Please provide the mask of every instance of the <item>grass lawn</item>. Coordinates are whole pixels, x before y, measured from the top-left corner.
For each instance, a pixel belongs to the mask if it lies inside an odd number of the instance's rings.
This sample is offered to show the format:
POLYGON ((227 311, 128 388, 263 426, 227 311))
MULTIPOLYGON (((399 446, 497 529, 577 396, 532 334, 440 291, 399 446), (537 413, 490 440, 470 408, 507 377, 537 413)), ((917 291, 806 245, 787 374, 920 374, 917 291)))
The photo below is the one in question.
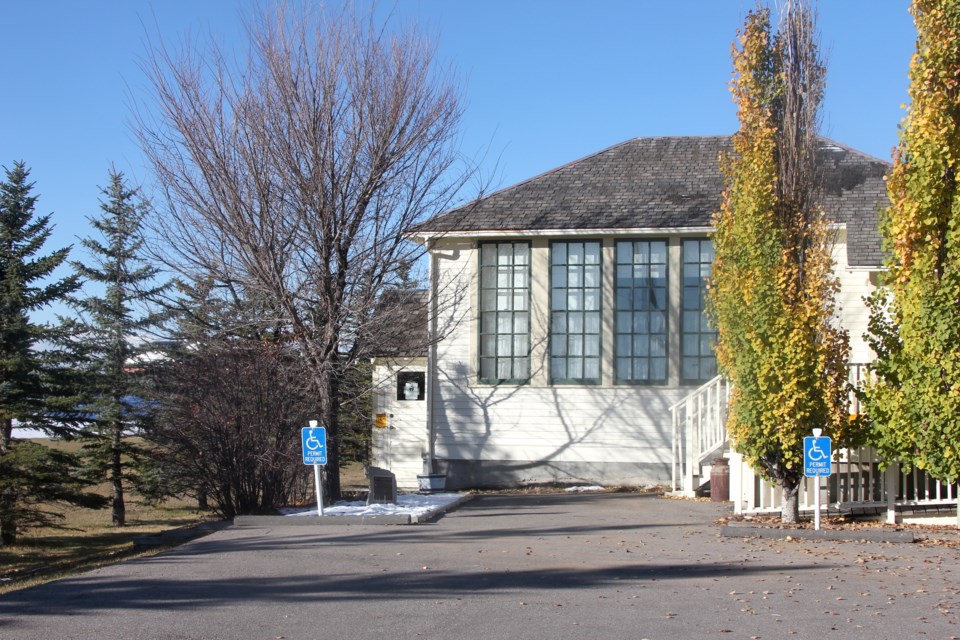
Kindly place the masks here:
MULTIPOLYGON (((0 547, 0 594, 38 584, 134 557, 149 555, 159 550, 135 551, 133 547, 134 538, 214 519, 212 513, 197 511, 195 502, 186 500, 170 500, 158 505, 144 504, 136 494, 128 493, 126 497, 126 527, 112 527, 110 508, 95 510, 70 507, 60 507, 55 509, 64 515, 60 529, 32 529, 20 533, 18 544, 0 547)), ((341 478, 345 486, 363 485, 363 466, 353 463, 342 470, 341 478)), ((99 489, 109 496, 109 488, 106 484, 99 489)))

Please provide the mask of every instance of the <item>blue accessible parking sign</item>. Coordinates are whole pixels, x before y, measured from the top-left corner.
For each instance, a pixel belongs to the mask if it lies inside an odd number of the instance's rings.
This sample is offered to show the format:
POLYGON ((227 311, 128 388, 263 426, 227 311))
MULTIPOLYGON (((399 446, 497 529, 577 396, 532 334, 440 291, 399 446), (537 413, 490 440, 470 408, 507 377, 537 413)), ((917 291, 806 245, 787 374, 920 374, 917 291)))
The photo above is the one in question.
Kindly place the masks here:
POLYGON ((326 432, 324 427, 306 427, 302 429, 302 442, 303 462, 307 465, 325 465, 327 460, 326 449, 326 432))
MULTIPOLYGON (((804 437, 804 476, 809 477, 822 477, 831 475, 832 443, 830 437, 804 437)), ((817 432, 820 430, 813 430, 817 432)))

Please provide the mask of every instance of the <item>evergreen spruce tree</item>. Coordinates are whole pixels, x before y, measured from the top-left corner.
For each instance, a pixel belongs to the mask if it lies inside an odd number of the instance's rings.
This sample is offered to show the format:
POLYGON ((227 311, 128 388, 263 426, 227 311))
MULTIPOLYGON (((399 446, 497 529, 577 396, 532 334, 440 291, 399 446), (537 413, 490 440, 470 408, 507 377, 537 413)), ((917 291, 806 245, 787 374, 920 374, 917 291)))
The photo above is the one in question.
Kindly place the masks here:
POLYGON ((83 483, 75 476, 74 461, 68 456, 59 457, 61 484, 41 473, 41 461, 50 458, 41 451, 21 449, 29 444, 16 442, 12 437, 14 423, 44 430, 52 435, 68 435, 72 422, 70 413, 61 411, 70 393, 70 385, 58 360, 59 328, 33 321, 29 315, 63 299, 79 285, 76 274, 49 281, 53 273, 68 258, 69 246, 43 256, 42 251, 51 234, 50 215, 35 216, 36 196, 32 195, 33 183, 29 182, 29 171, 21 161, 5 170, 5 180, 0 183, 0 539, 4 544, 13 543, 22 525, 44 520, 37 514, 36 501, 40 497, 71 502, 83 501, 83 496, 67 486, 79 487, 83 483))
POLYGON ((878 356, 873 368, 878 377, 867 390, 865 408, 874 428, 875 442, 883 456, 923 470, 941 481, 956 481, 960 475, 960 264, 960 86, 960 3, 937 0, 915 0, 911 9, 917 29, 917 49, 910 66, 910 104, 903 124, 887 189, 891 204, 881 221, 881 230, 889 256, 884 283, 872 300, 871 343, 878 356))
POLYGON ((150 301, 164 290, 166 286, 154 284, 159 270, 143 260, 141 228, 146 208, 137 191, 126 186, 122 172, 111 169, 108 186, 102 189, 101 216, 89 219, 93 228, 101 234, 102 240, 87 238, 81 242, 93 259, 89 262, 75 262, 74 267, 86 281, 103 289, 76 301, 80 316, 77 332, 78 344, 85 360, 85 407, 91 422, 86 434, 89 441, 86 448, 93 462, 96 475, 109 481, 112 486, 112 523, 117 526, 125 525, 124 477, 129 474, 127 461, 137 461, 141 450, 128 437, 148 424, 151 411, 144 390, 142 371, 150 344, 143 339, 162 324, 163 314, 150 310, 150 301))

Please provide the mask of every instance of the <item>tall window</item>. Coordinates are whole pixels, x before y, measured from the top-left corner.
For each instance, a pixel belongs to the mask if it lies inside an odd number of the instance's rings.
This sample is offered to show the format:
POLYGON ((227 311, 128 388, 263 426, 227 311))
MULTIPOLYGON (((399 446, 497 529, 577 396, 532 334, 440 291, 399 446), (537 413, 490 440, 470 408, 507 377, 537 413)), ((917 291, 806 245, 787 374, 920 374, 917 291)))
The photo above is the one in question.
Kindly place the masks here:
POLYGON ((595 384, 600 383, 601 267, 601 243, 597 241, 581 242, 555 242, 551 244, 550 304, 551 308, 550 355, 550 376, 553 383, 578 383, 595 384))
POLYGON ((706 283, 711 273, 713 258, 712 242, 708 239, 684 239, 682 247, 682 267, 683 273, 681 311, 682 311, 681 332, 681 381, 687 383, 704 382, 714 377, 717 372, 716 359, 713 347, 717 334, 709 325, 705 311, 706 283))
POLYGON ((530 379, 530 247, 528 243, 512 242, 482 243, 480 254, 480 340, 479 350, 480 381, 486 383, 523 383, 530 379))
POLYGON ((667 242, 663 240, 632 241, 616 242, 616 381, 620 383, 661 384, 667 381, 667 265, 667 242))

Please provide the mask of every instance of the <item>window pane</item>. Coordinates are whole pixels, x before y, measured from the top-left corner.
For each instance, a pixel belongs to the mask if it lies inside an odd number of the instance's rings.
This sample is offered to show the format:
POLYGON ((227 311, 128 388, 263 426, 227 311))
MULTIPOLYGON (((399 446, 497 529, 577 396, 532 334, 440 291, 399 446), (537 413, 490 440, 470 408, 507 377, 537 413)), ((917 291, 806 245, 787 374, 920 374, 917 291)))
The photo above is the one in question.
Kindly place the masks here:
POLYGON ((600 312, 589 312, 584 314, 584 332, 590 334, 600 334, 600 312))
POLYGON ((530 370, 529 357, 523 357, 514 359, 514 370, 513 374, 516 380, 527 380, 530 376, 530 370))
POLYGON ((568 351, 571 356, 583 356, 583 336, 577 335, 570 335, 568 338, 568 351))
POLYGON ((567 377, 571 379, 584 379, 583 368, 583 359, 578 357, 570 357, 567 362, 567 377))
POLYGON ((599 336, 586 336, 584 339, 584 356, 599 356, 600 352, 600 343, 599 336))
POLYGON ((652 333, 661 334, 666 333, 666 314, 662 312, 658 313, 650 313, 650 332, 652 333))
POLYGON ((566 339, 564 338, 562 339, 555 339, 551 341, 551 355, 558 356, 565 356, 567 353, 567 346, 566 339))
POLYGON ((551 358, 551 379, 567 379, 566 370, 566 360, 563 358, 551 358))
POLYGON ((528 287, 528 273, 527 268, 524 267, 520 268, 514 268, 514 281, 513 286, 518 289, 524 289, 528 287))
POLYGON ((565 288, 567 285, 567 269, 563 266, 554 266, 552 269, 552 279, 551 286, 555 288, 565 288))
POLYGON ((583 379, 599 379, 600 375, 600 360, 596 358, 591 358, 584 361, 584 372, 583 379))
POLYGON ((513 319, 513 332, 529 335, 529 330, 528 313, 515 313, 513 319))
POLYGON ((481 288, 486 289, 490 289, 496 287, 496 269, 489 267, 483 267, 481 270, 481 288))
POLYGON ((481 317, 481 332, 485 334, 496 333, 496 324, 497 318, 495 313, 484 313, 481 317))
POLYGON ((583 333, 584 327, 584 314, 573 312, 568 314, 567 313, 568 321, 568 331, 571 333, 583 333))
POLYGON ((645 381, 649 379, 649 360, 646 358, 633 358, 633 379, 640 381, 645 381))
POLYGON ((513 311, 528 311, 527 306, 528 296, 526 291, 515 291, 513 298, 513 311))
POLYGON ((556 312, 552 314, 551 325, 551 333, 555 334, 562 333, 566 333, 567 329, 567 323, 566 314, 563 312, 556 312))
POLYGON ((584 286, 589 287, 600 287, 600 270, 599 266, 589 266, 584 269, 584 286))
POLYGON ((481 379, 486 380, 493 379, 495 371, 494 365, 495 361, 493 358, 481 358, 480 363, 480 373, 481 379))
POLYGON ((651 358, 650 365, 650 378, 654 381, 666 381, 666 358, 651 358))
POLYGON ((496 309, 496 290, 486 290, 481 293, 481 310, 486 311, 491 311, 496 309))
POLYGON ((484 354, 489 354, 491 355, 496 353, 496 336, 491 335, 489 336, 481 336, 481 352, 484 354))
POLYGON ((529 350, 529 338, 525 335, 515 335, 513 341, 513 355, 518 357, 527 355, 529 350))
POLYGON ((650 340, 650 355, 654 357, 664 357, 666 354, 666 340, 665 336, 652 336, 650 340))
MULTIPOLYGON (((649 319, 650 321, 651 314, 644 312, 636 312, 632 314, 634 319, 633 328, 633 332, 637 334, 646 334, 655 330, 650 325, 649 319)), ((652 315, 656 317, 657 313, 652 315)))

